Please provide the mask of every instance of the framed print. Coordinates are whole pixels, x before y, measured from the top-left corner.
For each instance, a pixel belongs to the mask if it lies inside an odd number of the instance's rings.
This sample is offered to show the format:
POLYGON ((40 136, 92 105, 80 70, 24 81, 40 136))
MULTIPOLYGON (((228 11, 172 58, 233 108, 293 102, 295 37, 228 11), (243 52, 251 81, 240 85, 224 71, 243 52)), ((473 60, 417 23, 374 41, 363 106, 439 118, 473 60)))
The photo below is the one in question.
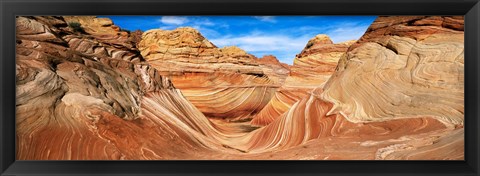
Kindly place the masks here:
POLYGON ((6 175, 242 175, 249 174, 286 175, 478 175, 478 79, 479 1, 363 1, 215 1, 134 1, 120 0, 87 2, 77 1, 21 1, 2 1, 1 88, 1 174, 6 175))

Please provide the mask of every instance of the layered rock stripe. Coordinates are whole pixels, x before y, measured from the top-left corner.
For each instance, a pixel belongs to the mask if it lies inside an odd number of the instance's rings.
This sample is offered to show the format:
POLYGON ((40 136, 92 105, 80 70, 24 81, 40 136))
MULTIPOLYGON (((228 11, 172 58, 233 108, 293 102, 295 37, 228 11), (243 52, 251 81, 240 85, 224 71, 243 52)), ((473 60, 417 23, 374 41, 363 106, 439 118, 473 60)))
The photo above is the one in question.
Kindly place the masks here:
POLYGON ((17 160, 154 160, 177 159, 232 159, 359 160, 433 160, 464 160, 464 96, 463 17, 424 16, 378 17, 359 40, 335 44, 325 35, 316 35, 296 57, 293 66, 280 63, 273 55, 257 58, 237 47, 218 48, 193 28, 180 28, 173 30, 127 31, 121 29, 108 19, 89 16, 76 17, 28 16, 17 18, 17 54, 16 58, 17 78, 17 160), (83 30, 73 28, 74 23, 79 23, 83 30))
POLYGON ((289 72, 288 68, 281 64, 276 58, 268 57, 259 59, 239 48, 234 46, 219 48, 214 45, 193 28, 185 27, 169 31, 157 29, 147 31, 143 34, 142 39, 138 45, 144 58, 153 66, 159 70, 171 79, 174 85, 182 91, 183 95, 208 117, 216 117, 235 121, 236 120, 248 119, 260 111, 268 102, 272 97, 275 91, 283 82, 289 72))
POLYGON ((349 46, 355 42, 354 40, 335 44, 332 41, 326 34, 319 34, 309 40, 305 47, 295 58, 293 66, 290 66, 290 72, 281 88, 276 91, 275 95, 261 112, 254 116, 251 125, 264 126, 272 122, 278 117, 287 111, 291 106, 302 98, 309 94, 312 89, 323 86, 333 73, 341 56, 346 52, 349 46))

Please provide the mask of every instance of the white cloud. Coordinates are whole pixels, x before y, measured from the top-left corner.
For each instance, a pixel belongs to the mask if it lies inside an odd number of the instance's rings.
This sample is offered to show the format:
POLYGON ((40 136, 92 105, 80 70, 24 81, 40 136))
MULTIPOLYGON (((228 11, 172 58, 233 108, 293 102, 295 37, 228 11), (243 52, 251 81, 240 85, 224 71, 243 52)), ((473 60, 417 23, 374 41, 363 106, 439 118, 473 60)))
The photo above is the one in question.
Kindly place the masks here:
POLYGON ((269 22, 273 23, 276 22, 275 17, 273 16, 254 16, 254 18, 261 20, 259 21, 269 22))
POLYGON ((196 29, 201 32, 204 36, 209 38, 213 37, 217 37, 221 34, 219 32, 214 29, 217 28, 229 28, 229 24, 218 24, 213 22, 209 19, 204 17, 190 16, 189 17, 185 16, 164 16, 159 20, 164 24, 158 28, 165 30, 173 30, 180 27, 191 27, 196 29))
POLYGON ((368 27, 362 26, 353 26, 351 27, 340 27, 331 31, 327 32, 327 35, 329 35, 333 42, 336 43, 342 42, 350 40, 358 40, 365 32, 367 28, 368 27))
POLYGON ((262 57, 263 55, 270 54, 274 55, 281 61, 288 64, 292 64, 296 54, 300 53, 311 38, 318 34, 327 34, 332 40, 335 43, 343 42, 349 40, 358 40, 364 33, 368 26, 356 24, 347 24, 343 25, 332 25, 320 27, 313 27, 307 26, 296 28, 297 30, 283 30, 273 34, 264 31, 252 30, 249 34, 240 36, 232 35, 222 37, 209 40, 219 47, 235 45, 243 49, 248 52, 257 56, 258 57, 262 57), (295 31, 295 33, 290 32, 295 31))
POLYGON ((188 18, 187 17, 173 16, 163 16, 160 20, 162 23, 170 25, 181 25, 187 22, 188 22, 188 18))
POLYGON ((211 22, 209 19, 205 18, 199 18, 197 19, 193 19, 193 22, 191 22, 195 25, 208 26, 215 26, 215 23, 211 22))
MULTIPOLYGON (((363 24, 355 22, 329 23, 319 26, 303 26, 284 28, 272 31, 267 31, 254 28, 246 28, 248 33, 238 34, 233 30, 231 34, 226 34, 219 28, 229 29, 229 25, 235 26, 235 24, 231 24, 214 21, 208 18, 198 16, 190 17, 164 16, 161 22, 165 24, 160 28, 170 30, 183 26, 189 26, 197 29, 208 39, 218 47, 231 46, 236 46, 258 57, 269 54, 275 55, 281 61, 285 63, 292 64, 296 54, 300 53, 305 46, 309 39, 318 34, 325 34, 329 35, 333 42, 337 43, 349 40, 354 40, 358 39, 363 35, 369 24, 363 24)), ((272 16, 254 16, 254 18, 259 20, 254 20, 253 25, 258 25, 258 21, 276 23, 278 19, 272 16)))
POLYGON ((275 35, 268 36, 266 35, 249 35, 251 36, 229 37, 213 39, 211 41, 216 44, 221 46, 225 46, 234 45, 244 49, 248 51, 269 51, 286 49, 295 48, 302 48, 307 42, 300 38, 290 38, 289 36, 275 35))
POLYGON ((209 40, 216 45, 220 47, 227 46, 236 46, 243 49, 248 52, 257 56, 258 57, 262 57, 263 55, 270 54, 275 55, 277 58, 285 63, 292 64, 296 54, 300 53, 308 41, 310 37, 306 36, 298 37, 292 37, 287 35, 281 34, 248 34, 250 35, 238 36, 228 36, 220 38, 213 39, 209 40))
POLYGON ((177 28, 177 26, 173 26, 169 25, 167 26, 160 26, 159 29, 166 30, 172 30, 176 28, 177 28))
POLYGON ((194 28, 200 32, 203 36, 207 38, 211 38, 220 36, 220 33, 217 31, 210 28, 204 27, 200 25, 195 25, 190 27, 194 28))

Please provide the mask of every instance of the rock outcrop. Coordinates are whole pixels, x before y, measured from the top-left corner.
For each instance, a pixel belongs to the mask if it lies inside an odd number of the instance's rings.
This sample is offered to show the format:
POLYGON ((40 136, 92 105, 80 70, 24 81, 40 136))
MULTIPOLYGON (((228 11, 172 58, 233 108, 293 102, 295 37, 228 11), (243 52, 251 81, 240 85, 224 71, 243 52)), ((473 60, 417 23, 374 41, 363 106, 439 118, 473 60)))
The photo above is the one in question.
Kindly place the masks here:
POLYGON ((316 36, 297 57, 294 66, 286 66, 270 55, 259 59, 236 47, 217 48, 193 28, 181 28, 170 31, 158 30, 129 32, 119 29, 110 20, 91 17, 18 17, 17 21, 16 63, 17 105, 16 128, 17 146, 16 155, 19 160, 149 160, 176 159, 247 159, 372 160, 433 160, 464 160, 464 94, 463 17, 378 17, 363 36, 354 43, 333 44, 324 34, 316 36))
POLYGON ((349 49, 348 53, 339 61, 338 69, 329 81, 325 87, 325 92, 321 95, 324 99, 335 104, 329 114, 336 113, 343 113, 351 122, 363 122, 380 121, 429 115, 434 117, 444 122, 462 126, 464 115, 464 47, 463 17, 407 17, 379 17, 371 26, 363 37, 349 49))
POLYGON ((209 41, 193 28, 186 27, 173 30, 151 30, 147 31, 143 34, 142 39, 138 46, 143 56, 149 63, 171 79, 173 84, 182 91, 183 95, 206 115, 210 117, 216 117, 231 120, 236 120, 247 119, 259 112, 268 102, 277 88, 281 85, 288 73, 288 69, 278 62, 264 62, 254 56, 235 46, 219 48, 209 41))
POLYGON ((188 149, 176 146, 194 146, 198 148, 214 148, 222 145, 207 139, 207 135, 215 132, 215 130, 201 131, 197 126, 201 124, 213 128, 205 116, 189 102, 182 95, 171 83, 169 79, 160 75, 158 71, 143 61, 141 57, 133 59, 137 51, 129 49, 123 45, 118 48, 89 35, 75 33, 71 31, 63 17, 17 17, 17 77, 17 120, 17 159, 24 160, 46 159, 50 160, 105 159, 158 159, 190 156, 192 154, 185 154, 188 149))
POLYGON ((306 97, 310 94, 311 88, 300 88, 296 87, 294 88, 282 87, 277 90, 272 98, 264 108, 258 113, 254 116, 250 123, 251 125, 256 126, 265 126, 269 124, 286 112, 296 103, 300 101, 302 98, 306 97))
MULTIPOLYGON (((296 55, 293 66, 289 66, 290 72, 281 88, 276 91, 274 96, 263 110, 252 118, 251 124, 257 126, 264 126, 274 121, 278 117, 285 112, 294 104, 310 93, 312 89, 323 86, 333 73, 341 56, 346 52, 349 46, 356 41, 350 41, 334 44, 328 36, 323 34, 319 34, 308 41, 304 49, 300 53, 296 55)), ((267 56, 267 61, 270 60, 267 56)))
MULTIPOLYGON (((324 101, 320 99, 321 89, 315 89, 312 93, 294 104, 289 110, 272 123, 245 136, 249 141, 244 150, 254 153, 260 153, 274 149, 277 150, 284 150, 305 144, 314 140, 319 143, 326 142, 325 146, 330 146, 336 143, 343 145, 350 145, 350 149, 345 148, 345 150, 354 150, 368 146, 368 147, 380 149, 391 145, 403 145, 408 142, 417 143, 425 142, 426 144, 416 146, 432 145, 432 141, 415 141, 421 136, 427 138, 425 133, 429 133, 428 138, 436 139, 444 135, 448 132, 454 129, 453 125, 444 124, 434 118, 428 116, 411 119, 388 120, 388 121, 369 123, 353 123, 348 120, 341 114, 336 114, 328 115, 327 112, 332 108, 332 104, 324 101), (343 143, 338 141, 363 141, 356 144, 348 142, 343 143)), ((332 155, 330 159, 341 158, 349 158, 346 156, 332 155)), ((370 155, 374 156, 377 151, 370 151, 370 155)), ((353 151, 357 157, 363 155, 353 151)))
POLYGON ((335 69, 340 58, 355 41, 348 41, 336 44, 334 44, 328 36, 323 34, 320 34, 309 40, 307 44, 303 50, 298 54, 294 60, 294 64, 291 68, 291 71, 284 85, 291 87, 307 87, 314 88, 319 86, 323 84, 328 80, 335 70, 335 69))
MULTIPOLYGON (((341 55, 339 63, 332 76, 324 86, 320 85, 306 96, 293 104, 289 109, 266 126, 255 131, 246 136, 250 141, 243 149, 264 154, 273 148, 289 151, 304 151, 297 146, 307 147, 314 146, 322 148, 322 153, 311 152, 312 158, 323 159, 349 159, 353 158, 374 159, 464 159, 463 100, 463 17, 379 17, 371 26, 360 40, 352 45, 345 54, 341 55), (351 151, 352 149, 363 152, 353 153, 349 156, 341 156, 338 150, 351 151), (336 143, 345 147, 334 147, 336 151, 328 149, 336 143)), ((315 40, 322 44, 330 44, 321 40, 315 40)))
POLYGON ((76 32, 84 33, 87 36, 95 38, 98 41, 105 44, 113 45, 117 47, 125 47, 131 49, 136 47, 136 43, 135 39, 136 35, 130 35, 130 31, 123 30, 119 27, 113 24, 112 20, 105 18, 98 18, 94 16, 64 16, 63 18, 68 25, 74 27, 68 30, 73 31, 78 30, 75 28, 81 28, 81 30, 76 32), (75 27, 75 23, 79 24, 79 27, 75 27))

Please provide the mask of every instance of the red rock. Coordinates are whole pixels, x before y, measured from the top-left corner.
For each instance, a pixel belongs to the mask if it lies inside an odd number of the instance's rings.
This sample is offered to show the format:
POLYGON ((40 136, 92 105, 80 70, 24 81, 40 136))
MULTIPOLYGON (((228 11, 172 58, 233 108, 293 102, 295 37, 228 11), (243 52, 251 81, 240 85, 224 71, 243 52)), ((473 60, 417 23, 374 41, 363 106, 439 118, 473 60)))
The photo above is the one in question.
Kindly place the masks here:
POLYGON ((315 36, 296 58, 294 67, 285 67, 274 58, 269 56, 259 59, 236 47, 217 48, 194 29, 183 28, 172 31, 146 31, 137 46, 139 32, 124 32, 109 20, 90 17, 70 17, 85 26, 85 33, 74 32, 63 17, 17 17, 16 95, 17 149, 16 155, 19 160, 107 160, 219 159, 248 160, 256 159, 325 160, 409 160, 464 160, 464 148, 463 17, 403 17, 379 17, 356 44, 334 44, 324 35, 315 36), (230 121, 205 116, 227 117, 230 121))
POLYGON ((314 88, 320 86, 327 81, 334 71, 340 58, 347 50, 350 45, 356 41, 349 41, 341 43, 334 44, 327 35, 321 34, 316 36, 309 41, 304 49, 296 57, 290 73, 286 80, 285 86, 306 87, 314 88))
POLYGON ((219 48, 209 41, 193 28, 186 27, 169 31, 167 30, 150 30, 144 33, 141 41, 138 45, 142 54, 151 65, 160 70, 163 75, 170 77, 174 85, 182 91, 183 95, 206 115, 210 117, 224 118, 230 120, 237 120, 250 118, 264 107, 272 97, 274 91, 282 82, 288 73, 287 69, 277 62, 273 63, 262 62, 254 56, 235 46, 219 48))

